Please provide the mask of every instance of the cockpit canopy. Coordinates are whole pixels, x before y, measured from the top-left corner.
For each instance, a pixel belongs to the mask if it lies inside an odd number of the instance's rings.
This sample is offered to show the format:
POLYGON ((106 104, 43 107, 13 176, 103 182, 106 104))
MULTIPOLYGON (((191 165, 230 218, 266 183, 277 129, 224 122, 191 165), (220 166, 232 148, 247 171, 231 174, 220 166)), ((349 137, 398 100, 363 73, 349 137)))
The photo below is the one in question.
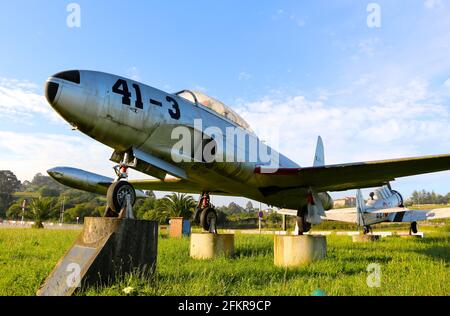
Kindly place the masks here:
POLYGON ((199 106, 204 106, 222 116, 228 119, 252 134, 254 133, 249 124, 239 115, 229 107, 223 103, 198 91, 183 90, 175 94, 199 106))

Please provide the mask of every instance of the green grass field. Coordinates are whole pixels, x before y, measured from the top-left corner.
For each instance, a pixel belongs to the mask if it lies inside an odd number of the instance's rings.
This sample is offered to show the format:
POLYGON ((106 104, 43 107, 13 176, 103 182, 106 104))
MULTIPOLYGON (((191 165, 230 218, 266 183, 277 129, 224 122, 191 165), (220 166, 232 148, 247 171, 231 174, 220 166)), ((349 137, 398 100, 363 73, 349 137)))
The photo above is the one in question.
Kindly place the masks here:
MULTIPOLYGON (((105 288, 90 288, 79 295, 124 295, 123 289, 132 286, 134 295, 310 295, 316 290, 320 289, 328 295, 450 295, 450 228, 446 226, 427 231, 425 239, 404 239, 397 237, 383 239, 379 242, 368 244, 353 244, 350 237, 333 235, 328 237, 328 258, 312 264, 305 268, 291 269, 276 268, 273 264, 273 237, 265 235, 236 235, 236 257, 232 259, 221 258, 210 261, 196 261, 189 258, 189 239, 170 239, 160 236, 157 272, 153 279, 145 279, 133 274, 127 276, 115 284, 105 288), (368 275, 367 268, 372 262, 381 265, 381 286, 377 288, 369 288, 366 283, 368 275)), ((38 287, 70 245, 79 231, 39 230, 27 229, 0 229, 0 295, 34 295, 38 287)))

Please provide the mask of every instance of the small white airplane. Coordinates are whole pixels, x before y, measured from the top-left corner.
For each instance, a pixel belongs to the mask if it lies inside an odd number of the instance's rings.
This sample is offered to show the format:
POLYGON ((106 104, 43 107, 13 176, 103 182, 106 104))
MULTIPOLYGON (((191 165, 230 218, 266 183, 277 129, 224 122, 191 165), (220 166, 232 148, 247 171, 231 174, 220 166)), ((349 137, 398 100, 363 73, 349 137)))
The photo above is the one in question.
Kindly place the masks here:
MULTIPOLYGON (((313 167, 303 168, 293 161, 266 145, 259 139, 244 120, 228 106, 202 93, 185 90, 175 93, 168 93, 127 78, 95 71, 70 70, 58 73, 48 79, 45 86, 45 94, 48 102, 60 115, 76 129, 111 148, 113 152, 111 160, 119 164, 115 169, 116 175, 114 179, 77 169, 62 167, 52 169, 47 172, 58 181, 69 186, 92 192, 107 194, 108 200, 106 216, 117 216, 127 201, 133 202, 142 194, 141 190, 169 191, 200 194, 201 196, 194 219, 206 230, 211 231, 217 216, 210 202, 209 194, 243 196, 275 207, 295 210, 300 234, 309 231, 311 224, 319 223, 326 210, 333 208, 333 200, 327 192, 381 186, 398 177, 450 170, 450 154, 435 156, 332 165, 325 165, 323 143, 319 136, 313 167), (127 168, 132 168, 150 176, 155 179, 128 180, 127 168)), ((95 157, 86 156, 86 164, 95 157)))
MULTIPOLYGON (((361 190, 357 189, 356 202, 356 207, 335 209, 327 211, 325 216, 320 217, 325 220, 354 223, 363 228, 364 234, 369 234, 372 230, 371 225, 386 222, 404 222, 411 223, 410 228, 410 233, 418 234, 418 226, 417 222, 438 219, 450 218, 450 207, 444 208, 439 208, 428 210, 415 210, 404 207, 403 197, 399 192, 392 190, 390 184, 376 189, 370 193, 370 197, 366 202, 363 197, 361 190)), ((276 212, 285 215, 296 216, 296 212, 292 210, 282 209, 276 212)))

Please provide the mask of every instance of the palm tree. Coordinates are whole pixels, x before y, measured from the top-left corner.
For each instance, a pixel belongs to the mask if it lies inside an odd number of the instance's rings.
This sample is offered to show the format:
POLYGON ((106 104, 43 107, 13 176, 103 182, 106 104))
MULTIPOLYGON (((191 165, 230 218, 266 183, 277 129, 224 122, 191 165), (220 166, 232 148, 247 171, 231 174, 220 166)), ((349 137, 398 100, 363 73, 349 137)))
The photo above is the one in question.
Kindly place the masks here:
POLYGON ((43 226, 42 221, 43 221, 48 218, 49 214, 53 211, 54 207, 53 198, 48 198, 40 197, 36 199, 32 199, 29 206, 31 212, 34 216, 35 222, 34 227, 37 228, 43 228, 43 226))
POLYGON ((192 196, 184 194, 177 194, 173 193, 169 195, 167 195, 161 200, 160 209, 170 217, 182 217, 186 219, 190 219, 196 207, 196 203, 192 196))
POLYGON ((146 212, 143 214, 143 218, 144 220, 157 221, 163 225, 168 223, 169 217, 167 213, 162 210, 158 208, 156 208, 146 212))

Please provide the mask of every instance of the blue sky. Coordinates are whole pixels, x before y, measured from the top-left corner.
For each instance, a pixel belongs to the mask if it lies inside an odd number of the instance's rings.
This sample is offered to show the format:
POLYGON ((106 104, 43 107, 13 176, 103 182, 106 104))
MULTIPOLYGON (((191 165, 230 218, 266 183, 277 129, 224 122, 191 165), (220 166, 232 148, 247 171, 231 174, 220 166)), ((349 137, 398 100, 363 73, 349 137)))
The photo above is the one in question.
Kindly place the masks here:
MULTIPOLYGON (((450 2, 444 0, 332 1, 77 1, 81 9, 81 28, 69 28, 66 23, 68 1, 50 1, 5 1, 0 12, 0 37, 2 41, 0 61, 0 169, 12 169, 22 181, 57 164, 81 167, 107 175, 111 173, 110 150, 79 133, 71 131, 68 125, 53 112, 43 98, 43 84, 49 75, 65 69, 92 69, 131 77, 170 92, 189 88, 198 89, 229 104, 247 119, 252 127, 283 153, 303 165, 311 165, 316 136, 320 134, 325 140, 327 163, 336 163, 446 153, 450 152, 450 21, 450 2), (367 24, 367 5, 373 1, 381 7, 381 28, 370 28, 367 24)), ((450 192, 450 172, 400 179, 393 185, 407 196, 415 189, 423 188, 443 193, 450 192)), ((230 199, 215 198, 218 204, 228 203, 230 199)))

